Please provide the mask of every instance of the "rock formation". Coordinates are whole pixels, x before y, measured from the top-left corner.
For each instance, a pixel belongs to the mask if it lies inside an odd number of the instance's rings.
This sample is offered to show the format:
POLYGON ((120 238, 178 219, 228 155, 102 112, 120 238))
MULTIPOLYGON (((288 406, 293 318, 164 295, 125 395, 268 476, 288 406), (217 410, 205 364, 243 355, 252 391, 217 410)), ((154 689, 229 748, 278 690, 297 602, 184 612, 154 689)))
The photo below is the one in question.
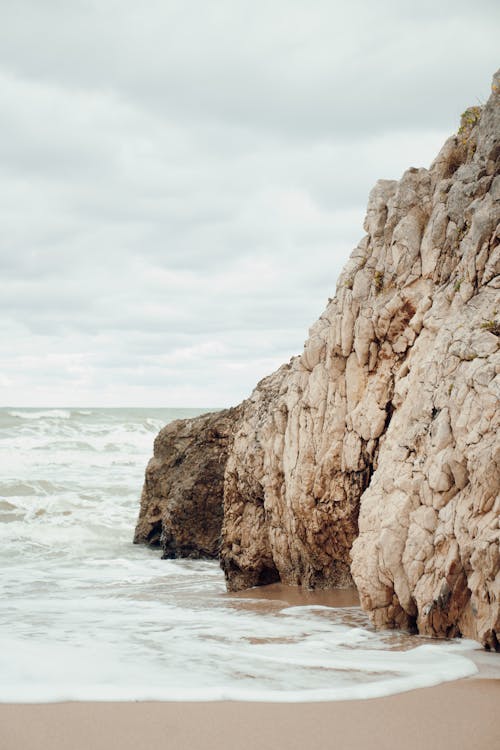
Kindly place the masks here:
POLYGON ((163 557, 216 558, 219 552, 222 517, 222 499, 225 465, 241 407, 211 414, 207 414, 188 420, 176 420, 161 430, 154 442, 154 455, 147 467, 139 517, 135 531, 134 542, 163 547, 163 557))
MULTIPOLYGON (((448 140, 429 170, 410 168, 399 181, 380 180, 370 194, 365 225, 366 235, 352 254, 338 282, 336 294, 311 330, 302 355, 260 383, 229 424, 232 432, 220 451, 221 471, 212 488, 217 522, 225 505, 220 556, 230 590, 278 580, 308 587, 345 587, 356 583, 364 606, 377 626, 403 627, 438 636, 466 635, 498 649, 500 634, 500 445, 499 432, 500 352, 500 74, 494 77, 492 95, 484 108, 474 107, 464 113, 458 134, 448 140)), ((142 516, 159 519, 155 487, 162 475, 162 498, 168 497, 170 481, 207 486, 203 465, 206 448, 202 432, 215 416, 171 429, 190 432, 191 461, 179 469, 169 451, 155 453, 156 464, 148 466, 150 489, 143 498, 142 516)), ((163 518, 164 535, 175 524, 181 537, 183 507, 177 501, 163 518)), ((178 550, 191 546, 188 527, 178 550)))

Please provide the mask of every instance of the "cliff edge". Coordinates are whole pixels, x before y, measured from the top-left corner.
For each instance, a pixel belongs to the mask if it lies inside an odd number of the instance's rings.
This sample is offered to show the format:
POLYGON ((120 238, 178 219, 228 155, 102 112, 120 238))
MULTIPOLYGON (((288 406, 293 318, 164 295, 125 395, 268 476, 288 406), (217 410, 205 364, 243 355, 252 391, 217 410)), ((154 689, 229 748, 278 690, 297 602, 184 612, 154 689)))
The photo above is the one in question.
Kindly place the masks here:
MULTIPOLYGON (((231 590, 277 580, 306 587, 358 587, 362 604, 377 626, 403 627, 438 636, 464 635, 480 640, 487 648, 500 648, 500 445, 499 430, 500 356, 500 72, 494 76, 491 96, 484 108, 472 107, 464 113, 458 134, 449 138, 429 170, 410 168, 399 181, 380 180, 370 194, 365 225, 366 234, 352 254, 338 281, 336 294, 310 331, 303 353, 259 384, 250 398, 234 411, 222 450, 211 444, 220 469, 210 506, 197 507, 198 524, 207 514, 215 519, 222 538, 217 550, 231 590)), ((216 414, 188 421, 198 459, 174 464, 168 449, 148 469, 141 519, 154 509, 166 540, 185 503, 196 503, 196 484, 208 485, 202 457, 208 448, 202 433, 208 422, 221 418, 216 414), (171 510, 170 479, 189 471, 189 488, 171 510)), ((136 541, 147 541, 147 534, 140 532, 136 541)))

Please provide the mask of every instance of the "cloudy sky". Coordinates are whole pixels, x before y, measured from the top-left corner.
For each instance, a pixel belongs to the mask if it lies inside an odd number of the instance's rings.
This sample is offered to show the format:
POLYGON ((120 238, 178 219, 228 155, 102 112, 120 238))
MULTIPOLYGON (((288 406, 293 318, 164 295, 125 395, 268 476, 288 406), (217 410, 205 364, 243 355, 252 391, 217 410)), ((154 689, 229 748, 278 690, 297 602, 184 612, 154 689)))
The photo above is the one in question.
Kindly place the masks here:
POLYGON ((307 330, 332 294, 340 268, 363 234, 362 223, 368 193, 377 178, 398 178, 407 166, 428 166, 446 137, 456 130, 461 111, 488 98, 491 76, 498 65, 500 5, 491 1, 293 0, 0 0, 0 209, 0 381, 1 405, 225 406, 247 397, 256 381, 302 349, 307 330))

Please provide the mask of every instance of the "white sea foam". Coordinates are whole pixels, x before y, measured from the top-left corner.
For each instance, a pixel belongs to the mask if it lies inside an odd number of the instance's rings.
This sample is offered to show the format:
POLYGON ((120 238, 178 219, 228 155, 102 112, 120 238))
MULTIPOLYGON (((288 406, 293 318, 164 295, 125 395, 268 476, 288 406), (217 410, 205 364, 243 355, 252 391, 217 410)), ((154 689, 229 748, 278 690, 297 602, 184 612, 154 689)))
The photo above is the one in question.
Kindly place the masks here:
POLYGON ((131 544, 143 474, 157 430, 165 421, 192 413, 145 410, 69 410, 70 417, 58 415, 61 410, 30 411, 35 416, 18 419, 13 410, 0 410, 0 563, 3 573, 0 583, 0 701, 40 702, 66 700, 221 700, 309 701, 375 697, 471 675, 477 670, 472 657, 478 644, 459 642, 436 643, 393 632, 375 632, 359 608, 333 608, 322 606, 288 606, 282 601, 228 597, 218 564, 204 561, 161 561, 158 553, 131 544))
POLYGON ((71 413, 69 410, 59 409, 39 410, 39 411, 28 409, 24 410, 9 410, 8 414, 13 417, 29 420, 48 419, 54 420, 55 419, 71 419, 71 413))

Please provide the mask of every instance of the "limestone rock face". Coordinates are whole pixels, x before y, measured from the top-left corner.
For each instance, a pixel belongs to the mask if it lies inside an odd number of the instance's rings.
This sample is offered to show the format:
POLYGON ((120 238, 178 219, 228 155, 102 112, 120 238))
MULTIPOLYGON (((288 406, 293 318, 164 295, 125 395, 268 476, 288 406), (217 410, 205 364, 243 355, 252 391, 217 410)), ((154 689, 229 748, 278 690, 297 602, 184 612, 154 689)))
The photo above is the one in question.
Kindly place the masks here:
POLYGON ((237 424, 234 439, 225 472, 223 541, 220 555, 222 568, 225 572, 229 590, 236 590, 278 581, 283 577, 278 569, 270 534, 271 510, 265 489, 268 472, 268 450, 270 441, 280 441, 280 433, 276 434, 280 416, 275 407, 290 371, 290 365, 283 365, 277 372, 261 381, 248 400, 244 402, 241 418, 237 424))
MULTIPOLYGON (((459 132, 448 140, 430 169, 409 168, 399 181, 380 180, 370 194, 365 225, 366 234, 352 254, 338 282, 336 294, 309 333, 303 354, 261 382, 231 421, 232 436, 221 454, 226 473, 217 477, 218 496, 223 495, 224 515, 220 556, 230 590, 280 580, 288 584, 322 588, 358 585, 362 604, 377 626, 408 627, 436 636, 467 635, 497 649, 500 629, 500 452, 499 423, 500 367, 500 75, 494 77, 492 96, 485 107, 465 111, 459 132)), ((204 459, 193 454, 207 449, 202 436, 204 421, 190 426, 193 455, 186 467, 194 484, 204 459)), ((150 516, 150 493, 142 503, 150 516)), ((160 477, 158 464, 147 471, 160 477)), ((168 482, 172 469, 167 467, 163 481, 168 482)))
POLYGON ((154 455, 147 467, 139 517, 135 532, 134 542, 162 547, 164 557, 217 558, 219 550, 223 511, 223 489, 225 465, 241 407, 204 415, 193 419, 174 421, 161 430, 155 440, 154 455))
MULTIPOLYGON (((497 650, 500 630, 500 285, 500 107, 497 75, 493 95, 482 113, 476 108, 466 111, 458 137, 448 141, 429 172, 428 217, 422 233, 419 257, 422 267, 418 284, 430 285, 418 322, 416 335, 397 373, 392 394, 392 418, 380 445, 376 470, 361 500, 358 537, 352 549, 352 570, 363 603, 376 625, 414 626, 425 635, 468 635, 497 650)), ((386 238, 386 253, 391 250, 386 238)))

